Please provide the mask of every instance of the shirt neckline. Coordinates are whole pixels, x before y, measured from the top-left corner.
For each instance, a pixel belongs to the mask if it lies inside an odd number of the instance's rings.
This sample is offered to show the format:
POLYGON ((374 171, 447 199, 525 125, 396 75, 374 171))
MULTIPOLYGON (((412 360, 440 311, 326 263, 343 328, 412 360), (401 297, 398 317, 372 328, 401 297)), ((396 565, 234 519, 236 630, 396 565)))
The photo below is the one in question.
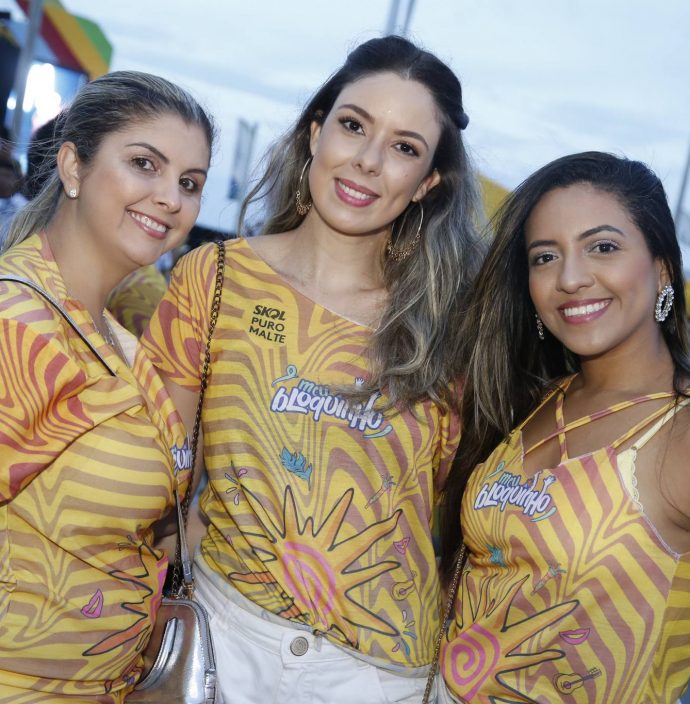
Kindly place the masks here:
POLYGON ((238 240, 248 252, 254 261, 258 263, 282 284, 296 295, 330 314, 347 323, 358 327, 370 334, 377 329, 364 324, 335 311, 312 298, 295 286, 261 257, 249 243, 247 237, 240 237, 238 240))

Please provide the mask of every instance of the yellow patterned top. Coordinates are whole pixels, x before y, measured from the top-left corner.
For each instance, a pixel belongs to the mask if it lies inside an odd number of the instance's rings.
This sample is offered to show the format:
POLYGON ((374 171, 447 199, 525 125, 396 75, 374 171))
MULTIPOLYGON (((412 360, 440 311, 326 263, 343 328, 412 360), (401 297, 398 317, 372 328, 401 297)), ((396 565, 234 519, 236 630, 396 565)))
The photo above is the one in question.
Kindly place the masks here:
POLYGON ((141 336, 167 288, 167 283, 165 278, 153 264, 136 270, 126 277, 111 293, 108 299, 106 307, 120 324, 137 337, 141 336))
MULTIPOLYGON (((200 503, 211 523, 201 548, 208 565, 245 596, 275 614, 305 625, 343 645, 402 668, 428 664, 438 623, 438 583, 431 533, 432 513, 438 486, 443 480, 459 439, 458 418, 428 402, 419 404, 413 413, 383 415, 376 410, 377 394, 361 408, 350 409, 335 388, 356 382, 367 374, 364 354, 370 330, 329 311, 298 292, 256 255, 245 239, 227 244, 225 282, 219 319, 213 341, 211 369, 203 414, 204 456, 211 482, 200 503)), ((173 273, 171 286, 143 339, 155 364, 177 383, 189 389, 198 389, 200 357, 204 349, 216 269, 216 247, 208 244, 186 255, 173 273)))
POLYGON ((158 608, 168 557, 152 547, 152 525, 172 506, 176 471, 184 470, 177 478, 187 483, 191 458, 183 428, 159 377, 140 347, 131 370, 102 340, 85 308, 68 294, 46 239, 36 234, 0 257, 0 273, 29 278, 63 305, 116 373, 113 377, 84 342, 49 303, 25 285, 0 281, 0 567, 0 704, 46 704, 68 700, 120 704, 141 672, 141 651, 158 608))
POLYGON ((658 393, 623 402, 565 425, 562 408, 562 392, 556 402, 556 431, 531 447, 523 448, 522 424, 473 472, 464 495, 461 516, 463 532, 471 557, 460 583, 455 611, 441 655, 441 669, 449 690, 462 701, 484 704, 525 702, 589 704, 675 704, 690 678, 690 553, 677 554, 663 541, 626 487, 620 469, 635 458, 635 454, 681 406, 670 393, 658 393), (669 401, 608 446, 577 457, 567 456, 566 432, 636 404, 665 398, 669 401), (523 458, 538 446, 558 436, 562 459, 557 466, 526 474, 523 458), (634 445, 622 451, 619 447, 632 438, 634 445))

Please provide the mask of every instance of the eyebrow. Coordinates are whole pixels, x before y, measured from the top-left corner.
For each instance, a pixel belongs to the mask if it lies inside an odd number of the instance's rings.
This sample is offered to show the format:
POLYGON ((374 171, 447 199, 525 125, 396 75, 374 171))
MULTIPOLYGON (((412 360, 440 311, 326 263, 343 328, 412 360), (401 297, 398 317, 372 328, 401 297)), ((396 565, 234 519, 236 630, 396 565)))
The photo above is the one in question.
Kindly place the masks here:
MULTIPOLYGON (((141 147, 150 151, 166 164, 170 163, 169 158, 164 155, 160 150, 148 143, 144 142, 128 143, 127 147, 141 147)), ((185 173, 191 172, 196 173, 200 173, 207 176, 207 170, 202 168, 191 168, 185 170, 185 173)))
MULTIPOLYGON (((587 230, 580 234, 577 239, 580 241, 601 232, 614 232, 619 234, 624 237, 626 236, 624 232, 613 226, 607 224, 603 224, 587 230)), ((536 240, 527 247, 527 251, 540 246, 551 246, 556 244, 556 240, 536 240)))
MULTIPOLYGON (((343 104, 336 107, 336 109, 349 109, 357 113, 364 118, 373 123, 375 122, 375 119, 364 109, 354 104, 343 104)), ((408 130, 401 130, 396 131, 396 135, 412 138, 422 142, 427 149, 429 149, 427 142, 422 135, 416 132, 408 130)))

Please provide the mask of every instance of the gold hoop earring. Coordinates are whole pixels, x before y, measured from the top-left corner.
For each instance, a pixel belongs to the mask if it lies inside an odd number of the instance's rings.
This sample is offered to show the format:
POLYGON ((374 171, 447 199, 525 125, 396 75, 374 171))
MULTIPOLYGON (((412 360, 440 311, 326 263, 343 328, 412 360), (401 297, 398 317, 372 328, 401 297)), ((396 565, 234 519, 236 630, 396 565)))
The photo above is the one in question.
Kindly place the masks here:
MULTIPOLYGON (((417 202, 420 209, 420 218, 418 227, 414 238, 405 246, 397 248, 393 244, 393 240, 392 233, 387 245, 386 250, 388 257, 399 263, 407 259, 413 252, 419 244, 421 237, 421 230, 424 219, 424 210, 421 200, 417 202)), ((403 224, 407 216, 407 212, 403 217, 403 224)))
POLYGON ((295 195, 296 210, 299 216, 305 216, 310 210, 312 204, 311 200, 307 203, 302 201, 302 184, 305 173, 311 162, 313 157, 311 155, 305 163, 301 172, 298 184, 298 188, 295 195))

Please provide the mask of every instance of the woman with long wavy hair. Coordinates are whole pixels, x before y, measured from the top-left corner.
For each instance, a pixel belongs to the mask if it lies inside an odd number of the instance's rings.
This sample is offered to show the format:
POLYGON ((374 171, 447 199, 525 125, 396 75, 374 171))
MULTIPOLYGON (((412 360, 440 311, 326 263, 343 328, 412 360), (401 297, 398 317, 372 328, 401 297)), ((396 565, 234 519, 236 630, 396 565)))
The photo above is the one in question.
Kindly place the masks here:
POLYGON ((469 342, 463 400, 464 432, 444 498, 442 529, 443 572, 448 582, 459 581, 453 616, 441 652, 441 666, 447 689, 441 700, 482 702, 509 701, 533 702, 586 701, 593 704, 675 702, 690 678, 690 478, 687 470, 690 436, 688 338, 680 251, 664 189, 658 178, 643 164, 596 151, 559 158, 533 174, 509 197, 496 222, 496 236, 477 279, 463 331, 469 342), (463 539, 469 559, 459 573, 454 557, 463 539))
MULTIPOLYGON (((479 253, 474 233, 475 189, 460 131, 467 125, 459 80, 445 64, 401 37, 386 37, 361 44, 308 102, 297 122, 272 151, 264 175, 249 198, 267 203, 264 236, 227 243, 222 301, 211 349, 210 370, 202 417, 204 456, 210 482, 200 504, 209 525, 197 558, 198 596, 211 612, 221 690, 231 702, 419 702, 438 624, 438 582, 431 530, 433 507, 458 441, 457 354, 464 299, 479 253)), ((173 275, 171 288, 144 337, 184 417, 193 417, 216 270, 216 248, 208 245, 186 256, 173 275)))

